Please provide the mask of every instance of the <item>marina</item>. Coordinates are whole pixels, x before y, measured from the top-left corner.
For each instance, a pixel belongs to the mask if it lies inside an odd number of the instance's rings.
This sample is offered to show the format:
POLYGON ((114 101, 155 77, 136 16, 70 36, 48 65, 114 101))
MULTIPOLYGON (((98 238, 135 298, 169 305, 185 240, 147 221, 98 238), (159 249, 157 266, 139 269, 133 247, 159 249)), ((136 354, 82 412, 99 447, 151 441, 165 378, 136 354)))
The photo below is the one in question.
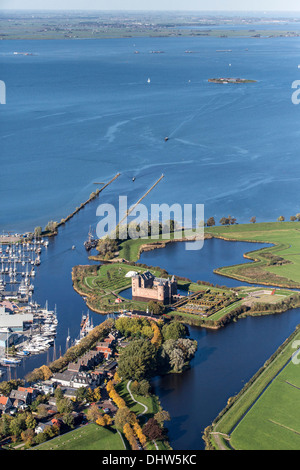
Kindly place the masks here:
POLYGON ((53 346, 57 331, 57 326, 58 322, 56 309, 53 311, 49 310, 47 305, 43 308, 33 302, 21 307, 15 303, 11 304, 8 300, 2 303, 2 311, 0 315, 0 364, 3 366, 16 366, 22 363, 21 359, 33 354, 40 354, 53 346), (16 325, 15 318, 21 319, 20 324, 16 325))
POLYGON ((8 234, 0 236, 0 346, 0 365, 4 367, 18 366, 22 363, 22 359, 32 354, 40 354, 53 346, 58 322, 56 308, 52 311, 48 309, 48 301, 43 309, 33 299, 34 286, 33 281, 36 275, 36 269, 41 263, 42 251, 48 248, 49 243, 47 239, 40 239, 8 234))
POLYGON ((4 243, 8 239, 4 236, 0 238, 0 298, 16 298, 21 301, 28 302, 32 298, 32 294, 34 290, 33 280, 36 274, 35 267, 40 265, 41 259, 42 249, 47 247, 49 243, 48 240, 42 240, 34 239, 31 241, 22 241, 16 237, 16 243, 4 243))

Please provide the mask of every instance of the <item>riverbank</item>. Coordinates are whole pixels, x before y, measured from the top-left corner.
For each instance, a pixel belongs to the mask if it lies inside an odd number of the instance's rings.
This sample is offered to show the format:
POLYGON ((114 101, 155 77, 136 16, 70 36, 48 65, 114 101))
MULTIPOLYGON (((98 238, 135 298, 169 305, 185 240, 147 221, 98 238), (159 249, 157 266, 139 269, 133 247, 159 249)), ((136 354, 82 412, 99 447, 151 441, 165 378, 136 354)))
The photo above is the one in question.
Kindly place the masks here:
POLYGON ((297 380, 295 375, 299 371, 291 359, 295 353, 295 344, 299 344, 300 334, 299 325, 290 336, 277 350, 235 397, 229 398, 227 405, 209 427, 205 428, 204 437, 207 449, 227 450, 232 449, 241 450, 298 449, 300 440, 299 435, 299 408, 294 401, 293 386, 297 380), (289 428, 292 424, 293 429, 289 428))
POLYGON ((222 239, 228 241, 236 241, 268 243, 273 246, 259 250, 246 253, 244 257, 253 261, 253 263, 222 267, 215 270, 217 274, 235 279, 243 282, 288 288, 300 289, 300 261, 298 255, 300 248, 300 243, 298 233, 298 222, 270 222, 266 223, 244 224, 239 225, 211 227, 205 229, 205 232, 213 237, 222 239))

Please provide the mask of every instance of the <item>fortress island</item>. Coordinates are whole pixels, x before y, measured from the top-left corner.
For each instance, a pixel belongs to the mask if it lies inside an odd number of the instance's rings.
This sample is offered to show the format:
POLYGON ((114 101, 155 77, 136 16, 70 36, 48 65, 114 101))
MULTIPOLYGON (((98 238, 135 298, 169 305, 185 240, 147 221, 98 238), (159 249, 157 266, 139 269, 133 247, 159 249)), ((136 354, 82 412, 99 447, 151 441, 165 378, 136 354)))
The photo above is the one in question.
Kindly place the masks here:
POLYGON ((212 79, 208 79, 208 82, 214 83, 225 84, 235 84, 252 83, 256 83, 256 81, 254 80, 245 79, 237 78, 210 78, 212 79))

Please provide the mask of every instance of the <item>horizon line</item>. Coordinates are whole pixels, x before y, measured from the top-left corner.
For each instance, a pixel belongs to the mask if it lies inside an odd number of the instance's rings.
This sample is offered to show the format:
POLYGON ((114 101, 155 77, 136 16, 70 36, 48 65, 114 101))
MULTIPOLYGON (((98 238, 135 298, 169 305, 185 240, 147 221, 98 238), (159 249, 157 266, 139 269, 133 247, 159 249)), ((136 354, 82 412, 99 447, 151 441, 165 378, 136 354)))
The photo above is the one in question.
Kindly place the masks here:
POLYGON ((47 12, 50 11, 54 12, 57 11, 65 11, 96 12, 102 11, 109 12, 154 12, 152 13, 159 12, 177 12, 184 13, 182 12, 191 13, 222 13, 226 12, 237 13, 279 13, 300 13, 300 10, 270 10, 266 9, 256 10, 247 9, 241 10, 236 10, 228 9, 222 10, 218 9, 208 10, 202 10, 186 9, 188 10, 180 9, 168 9, 164 10, 156 9, 103 9, 104 8, 98 9, 93 8, 89 9, 82 9, 78 8, 74 9, 66 8, 6 8, 0 8, 0 12, 3 11, 43 11, 47 12))

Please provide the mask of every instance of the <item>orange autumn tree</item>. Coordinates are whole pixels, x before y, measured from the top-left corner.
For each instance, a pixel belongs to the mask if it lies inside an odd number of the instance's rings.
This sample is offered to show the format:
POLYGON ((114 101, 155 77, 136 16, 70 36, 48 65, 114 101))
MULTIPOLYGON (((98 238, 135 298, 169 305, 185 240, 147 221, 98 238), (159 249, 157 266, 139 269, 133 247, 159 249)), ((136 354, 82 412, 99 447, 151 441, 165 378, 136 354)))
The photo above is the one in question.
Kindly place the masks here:
POLYGON ((144 447, 147 441, 147 439, 146 437, 143 433, 142 429, 139 424, 138 422, 135 422, 133 426, 133 430, 137 438, 144 447))
POLYGON ((132 428, 129 423, 126 423, 123 428, 123 430, 124 434, 130 445, 132 450, 138 450, 139 447, 132 428))
POLYGON ((161 332, 159 327, 156 322, 152 321, 151 324, 151 328, 153 332, 153 336, 151 340, 151 343, 157 348, 159 348, 161 345, 163 340, 161 332))
POLYGON ((119 409, 120 408, 126 407, 126 404, 122 397, 120 397, 120 396, 115 389, 113 384, 112 381, 109 381, 106 386, 106 388, 110 398, 112 399, 119 409))
POLYGON ((97 424, 104 427, 109 426, 112 424, 112 418, 107 414, 105 414, 101 416, 96 420, 96 424, 97 424))

